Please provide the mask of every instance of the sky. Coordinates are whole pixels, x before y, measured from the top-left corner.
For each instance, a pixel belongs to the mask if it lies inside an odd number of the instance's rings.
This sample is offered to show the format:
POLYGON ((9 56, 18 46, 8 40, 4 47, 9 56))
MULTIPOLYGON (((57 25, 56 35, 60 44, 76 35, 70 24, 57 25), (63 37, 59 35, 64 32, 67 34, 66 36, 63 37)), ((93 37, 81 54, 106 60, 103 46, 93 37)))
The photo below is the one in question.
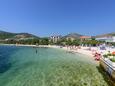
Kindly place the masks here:
POLYGON ((38 36, 42 36, 59 35, 64 35, 70 33, 79 33, 85 35, 94 35, 106 33, 115 32, 115 0, 0 0, 0 30, 11 32, 26 32, 34 34, 38 36))

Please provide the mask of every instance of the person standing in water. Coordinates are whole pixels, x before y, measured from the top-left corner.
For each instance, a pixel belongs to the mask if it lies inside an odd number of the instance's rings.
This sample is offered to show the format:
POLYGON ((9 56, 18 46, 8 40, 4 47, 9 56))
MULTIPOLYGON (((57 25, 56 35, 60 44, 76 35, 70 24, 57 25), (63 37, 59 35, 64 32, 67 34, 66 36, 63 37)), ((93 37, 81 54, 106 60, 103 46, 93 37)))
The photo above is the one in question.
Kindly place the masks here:
POLYGON ((37 48, 36 50, 36 55, 37 53, 37 48))

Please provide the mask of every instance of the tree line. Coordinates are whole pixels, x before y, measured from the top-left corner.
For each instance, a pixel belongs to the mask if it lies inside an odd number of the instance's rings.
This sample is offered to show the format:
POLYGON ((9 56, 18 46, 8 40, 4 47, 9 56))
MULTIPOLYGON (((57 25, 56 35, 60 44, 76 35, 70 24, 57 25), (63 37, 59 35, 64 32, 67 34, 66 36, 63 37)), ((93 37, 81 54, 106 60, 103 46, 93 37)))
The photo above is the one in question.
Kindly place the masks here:
MULTIPOLYGON (((89 40, 85 40, 81 41, 80 39, 70 40, 71 39, 67 40, 66 38, 58 40, 55 44, 52 40, 51 40, 48 38, 35 38, 33 39, 19 40, 18 41, 14 40, 0 41, 0 43, 9 44, 23 44, 36 45, 59 45, 63 46, 68 45, 73 45, 80 46, 78 45, 89 46, 96 46, 106 42, 102 41, 98 41, 94 39, 89 40)), ((108 43, 110 44, 115 46, 115 43, 108 43)))

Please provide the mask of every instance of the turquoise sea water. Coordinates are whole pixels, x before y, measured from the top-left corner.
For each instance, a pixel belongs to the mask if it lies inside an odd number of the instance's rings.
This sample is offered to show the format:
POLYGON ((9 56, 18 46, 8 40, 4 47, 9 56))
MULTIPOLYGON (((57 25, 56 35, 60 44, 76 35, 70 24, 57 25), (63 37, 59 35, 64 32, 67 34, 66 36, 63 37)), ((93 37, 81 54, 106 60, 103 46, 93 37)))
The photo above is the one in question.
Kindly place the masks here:
POLYGON ((46 48, 40 48, 24 47, 6 46, 0 46, 0 86, 110 86, 103 76, 103 74, 99 72, 98 66, 91 58, 78 54, 72 54, 60 49, 46 48))

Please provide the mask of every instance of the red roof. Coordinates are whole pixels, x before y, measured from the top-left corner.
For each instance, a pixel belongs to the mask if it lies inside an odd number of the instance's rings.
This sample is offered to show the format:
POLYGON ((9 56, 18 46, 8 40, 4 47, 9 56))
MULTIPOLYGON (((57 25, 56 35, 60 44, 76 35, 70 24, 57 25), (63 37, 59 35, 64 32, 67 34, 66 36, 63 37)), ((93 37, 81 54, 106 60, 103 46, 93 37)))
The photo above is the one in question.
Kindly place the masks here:
POLYGON ((84 39, 91 38, 91 36, 82 36, 79 38, 84 39))

